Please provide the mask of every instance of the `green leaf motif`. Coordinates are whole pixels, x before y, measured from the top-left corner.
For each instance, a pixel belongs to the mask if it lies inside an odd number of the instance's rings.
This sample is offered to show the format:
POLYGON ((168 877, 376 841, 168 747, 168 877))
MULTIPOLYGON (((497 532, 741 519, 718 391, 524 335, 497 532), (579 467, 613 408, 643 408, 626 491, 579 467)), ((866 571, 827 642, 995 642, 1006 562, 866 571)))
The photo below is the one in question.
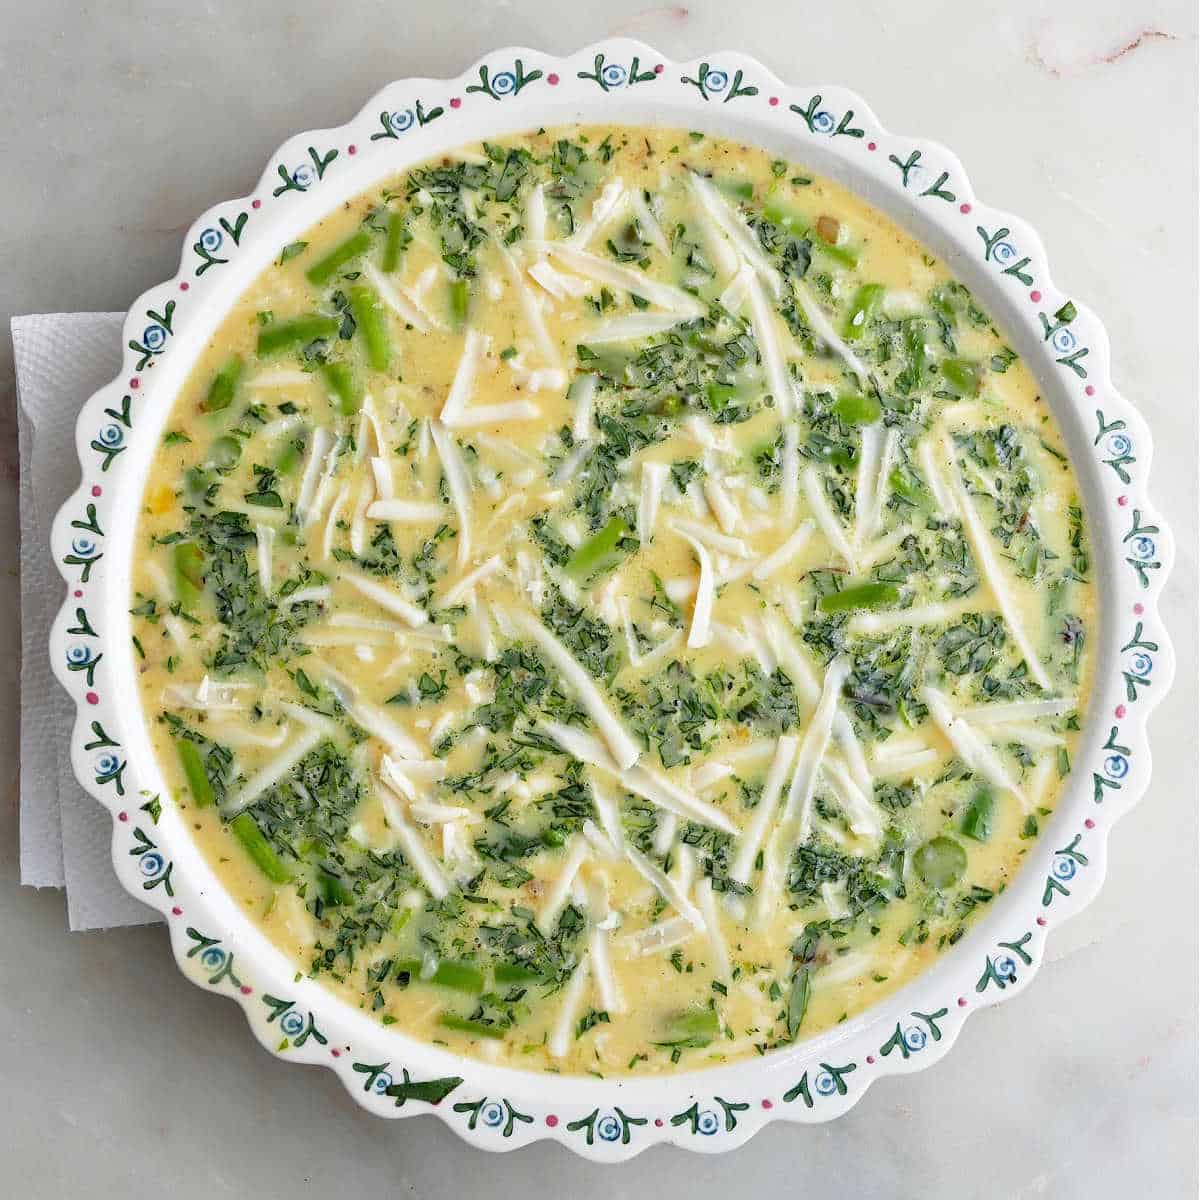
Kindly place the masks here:
POLYGON ((541 79, 544 75, 541 70, 526 71, 522 59, 517 59, 512 69, 491 74, 486 64, 479 68, 480 83, 466 86, 465 92, 483 94, 495 100, 499 101, 508 96, 518 95, 525 87, 541 79))

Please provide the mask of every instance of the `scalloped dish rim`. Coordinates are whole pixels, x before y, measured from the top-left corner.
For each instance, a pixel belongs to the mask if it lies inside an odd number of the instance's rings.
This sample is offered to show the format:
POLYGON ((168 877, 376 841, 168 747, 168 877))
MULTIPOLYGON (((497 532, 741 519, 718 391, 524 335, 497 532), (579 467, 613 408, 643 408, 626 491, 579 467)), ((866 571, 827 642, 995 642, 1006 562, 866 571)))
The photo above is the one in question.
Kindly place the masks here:
POLYGON ((770 1121, 823 1122, 848 1110, 877 1078, 927 1067, 950 1049, 969 1014, 1023 990, 1043 960, 1047 932, 1090 902, 1103 880, 1108 830, 1146 791, 1151 773, 1146 721, 1174 676, 1173 652, 1156 604, 1174 557, 1171 537, 1148 499, 1151 447, 1145 423, 1111 385, 1107 336, 1096 317, 1052 284, 1041 243, 1028 224, 978 202, 958 160, 935 142, 887 133, 861 98, 842 88, 787 85, 749 55, 722 51, 678 64, 640 41, 613 38, 560 57, 521 47, 496 50, 453 80, 409 79, 388 84, 341 128, 298 134, 279 148, 250 196, 214 206, 189 228, 177 276, 140 296, 125 319, 122 373, 83 405, 75 434, 82 480, 53 523, 52 552, 69 589, 48 643, 53 670, 76 706, 71 762, 81 785, 113 815, 112 860, 123 887, 164 915, 179 968, 194 982, 238 1002, 259 1042, 278 1057, 332 1068, 358 1102, 379 1116, 434 1113, 475 1146, 504 1151, 548 1137, 593 1160, 618 1161, 664 1141, 707 1153, 733 1149, 770 1121), (846 1024, 762 1058, 677 1074, 607 1080, 521 1071, 457 1055, 379 1026, 296 969, 230 901, 172 806, 154 799, 164 790, 139 707, 121 703, 134 679, 127 601, 132 542, 146 467, 178 388, 218 322, 282 244, 350 196, 430 155, 489 136, 575 121, 695 127, 773 149, 849 186, 938 253, 981 301, 1031 368, 1062 427, 1087 510, 1101 605, 1097 669, 1075 768, 1054 814, 1009 887, 952 950, 917 978, 846 1024))

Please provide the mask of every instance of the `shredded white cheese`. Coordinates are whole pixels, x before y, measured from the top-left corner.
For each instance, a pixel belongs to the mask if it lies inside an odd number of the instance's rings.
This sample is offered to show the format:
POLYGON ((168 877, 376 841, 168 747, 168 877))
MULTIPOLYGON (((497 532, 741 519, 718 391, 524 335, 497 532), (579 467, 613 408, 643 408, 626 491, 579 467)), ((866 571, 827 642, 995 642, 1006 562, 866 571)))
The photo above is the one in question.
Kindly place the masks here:
POLYGON ((1034 721, 1049 717, 1066 715, 1077 710, 1078 702, 1075 698, 1046 699, 1003 702, 968 707, 960 714, 974 724, 981 725, 996 723, 1034 721))
POLYGON ((526 237, 535 241, 545 240, 547 224, 547 210, 543 183, 539 182, 531 190, 527 199, 524 213, 526 237))
POLYGON ((720 981, 728 982, 731 976, 731 972, 728 951, 722 931, 713 891, 711 877, 707 876, 700 880, 695 889, 697 905, 705 922, 706 932, 712 956, 712 968, 714 977, 720 981))
POLYGON ((456 440, 441 422, 431 421, 428 426, 441 462, 449 493, 459 521, 456 561, 460 569, 469 561, 471 552, 470 499, 471 484, 456 440))
POLYGON ((754 566, 752 574, 755 580, 761 581, 767 579, 794 560, 802 551, 812 535, 815 526, 812 521, 806 519, 800 523, 789 537, 774 551, 762 559, 754 566))
POLYGON ((547 242, 539 246, 559 258, 580 275, 627 293, 637 295, 660 307, 686 314, 688 320, 705 316, 706 307, 693 296, 679 288, 653 279, 641 272, 628 268, 558 242, 547 242))
POLYGON ((856 475, 855 500, 855 523, 854 544, 860 548, 871 536, 868 526, 882 450, 884 433, 880 421, 863 426, 861 433, 861 443, 856 475))
POLYGON ((722 531, 727 535, 733 535, 741 525, 741 515, 737 506, 721 483, 719 479, 710 476, 705 479, 703 485, 703 492, 710 508, 722 531))
POLYGON ((593 777, 589 776, 588 784, 594 807, 600 822, 600 827, 610 844, 612 853, 620 858, 624 852, 624 839, 617 802, 605 786, 593 777))
POLYGON ((417 296, 391 281, 369 261, 365 261, 361 268, 364 276, 387 306, 405 323, 426 334, 433 328, 444 328, 420 302, 417 296))
POLYGON ((652 539, 663 489, 669 474, 669 467, 664 463, 644 462, 641 467, 641 489, 637 520, 637 533, 639 542, 644 546, 652 539))
POLYGON ((635 847, 627 844, 626 849, 626 857, 631 864, 662 897, 674 909, 698 931, 706 928, 704 919, 699 910, 678 886, 660 867, 635 847))
POLYGON ((311 728, 294 740, 285 751, 265 764, 247 780, 243 786, 222 806, 223 815, 229 818, 244 810, 255 802, 261 795, 291 772, 299 762, 313 750, 326 736, 322 729, 311 728))
POLYGON ((811 821, 811 806, 818 773, 832 734, 842 686, 851 668, 847 659, 839 657, 834 659, 827 668, 819 700, 800 747, 795 770, 780 824, 786 826, 794 822, 798 825, 797 839, 801 844, 807 839, 811 821))
POLYGON ((406 820, 396 795, 388 784, 381 780, 378 791, 388 826, 392 829, 406 859, 435 900, 443 899, 450 891, 450 883, 441 866, 427 849, 417 830, 406 820))
POLYGON ((669 524, 672 530, 690 541, 699 542, 719 553, 742 559, 750 559, 753 553, 744 540, 723 534, 707 525, 685 518, 678 518, 669 524))
POLYGON ((260 587, 265 595, 270 595, 273 589, 273 567, 272 554, 276 531, 273 527, 260 522, 254 525, 256 540, 257 566, 260 587))
POLYGON ((462 415, 468 404, 474 388, 475 379, 481 362, 488 348, 489 340, 486 336, 474 329, 468 329, 465 335, 463 347, 451 386, 441 409, 440 418, 443 424, 450 426, 462 415))
MULTIPOLYGON (((951 484, 968 539, 981 572, 987 582, 1016 645, 1025 660, 1031 676, 1040 687, 1048 690, 1053 686, 1024 626, 1010 584, 993 551, 989 534, 973 503, 959 474, 952 466, 951 484)), ((953 455, 948 442, 943 440, 946 458, 953 464, 953 455)))
POLYGON ((496 241, 494 245, 507 271, 511 286, 515 292, 525 320, 532 334, 534 343, 544 365, 556 368, 560 362, 558 351, 547 329, 537 300, 526 283, 512 256, 500 242, 496 241))
POLYGON ((624 182, 618 178, 607 181, 600 193, 593 202, 589 219, 581 224, 567 240, 567 245, 583 250, 602 228, 615 216, 625 200, 626 190, 624 182))
POLYGON ((947 489, 940 469, 934 457, 934 437, 931 435, 921 440, 917 448, 917 457, 927 485, 939 512, 944 517, 952 517, 957 515, 957 506, 953 496, 947 489))
POLYGON ((928 708, 932 717, 965 765, 1002 790, 1010 793, 1025 807, 1027 802, 996 753, 977 732, 969 721, 955 714, 948 698, 938 689, 927 686, 921 691, 921 698, 928 708))
POLYGON ((448 421, 443 418, 443 422, 448 428, 461 429, 502 425, 508 423, 535 420, 541 416, 541 410, 537 404, 532 401, 522 399, 490 405, 477 405, 467 409, 448 421))
POLYGON ((569 1051, 574 1035, 574 1028, 584 1001, 590 974, 590 956, 586 951, 581 957, 563 993, 558 1015, 547 1045, 548 1052, 552 1058, 563 1058, 569 1051))
POLYGON ((570 840, 558 874, 548 891, 536 918, 536 924, 544 935, 551 934, 566 903, 578 872, 591 853, 588 843, 581 835, 574 835, 570 840))
POLYGON ((938 625, 956 618, 966 611, 967 605, 961 602, 947 602, 880 612, 866 612, 854 614, 848 624, 849 631, 856 635, 874 635, 890 632, 900 628, 938 625))
POLYGON ((698 539, 676 524, 675 529, 689 542, 699 562, 700 572, 692 619, 688 634, 687 643, 689 648, 701 648, 707 645, 711 639, 712 612, 715 600, 715 583, 713 562, 707 547, 698 539))
POLYGON ((304 522, 316 490, 325 459, 334 443, 333 435, 325 427, 319 427, 313 432, 305 465, 295 503, 295 509, 298 520, 304 522))
POLYGON ((390 498, 375 501, 366 508, 366 516, 373 520, 391 521, 413 524, 436 522, 442 518, 445 510, 440 503, 413 501, 390 498))
POLYGON ((629 193, 630 202, 642 233, 649 243, 663 255, 670 255, 670 246, 658 220, 641 189, 631 189, 629 193))
POLYGON ((576 694, 584 708, 600 730, 617 764, 623 769, 631 768, 641 754, 638 746, 612 711, 608 702, 590 676, 555 636, 535 617, 527 611, 513 610, 508 617, 518 629, 537 644, 558 670, 566 683, 576 694))
POLYGON ((584 334, 581 339, 588 345, 599 345, 625 342, 658 336, 670 330, 689 318, 687 314, 680 312, 637 312, 610 318, 598 324, 584 334))
POLYGON ((860 385, 865 386, 868 380, 868 373, 864 365, 847 343, 837 334, 831 322, 817 303, 811 297, 802 283, 793 283, 793 290, 807 322, 817 339, 838 355, 846 366, 857 379, 860 385))
POLYGON ((445 592, 440 603, 442 607, 453 608, 460 604, 482 583, 503 569, 503 563, 499 555, 493 555, 469 573, 462 577, 445 592))
POLYGON ((782 418, 786 420, 792 414, 795 396, 791 381, 788 375, 776 326, 778 319, 773 309, 768 302, 760 281, 753 279, 747 284, 747 296, 754 336, 762 361, 768 389, 775 399, 777 408, 782 418))
POLYGON ((611 936, 608 930, 593 925, 588 931, 588 956, 595 979, 596 987, 602 1008, 611 1015, 621 1015, 627 1010, 611 964, 610 945, 611 936))
POLYGON ((796 518, 800 475, 799 428, 794 422, 786 422, 783 429, 784 441, 781 456, 781 482, 780 486, 781 504, 781 520, 786 525, 792 525, 796 518))
POLYGON ((332 555, 333 542, 341 512, 350 493, 350 484, 344 484, 339 490, 329 511, 324 528, 322 540, 321 553, 322 561, 328 562, 332 555))
POLYGON ((399 617, 407 624, 413 627, 417 627, 428 622, 428 616, 426 612, 406 599, 395 589, 344 565, 339 572, 338 578, 381 607, 399 617))
POLYGON ((833 550, 846 561, 852 573, 857 571, 855 554, 838 519, 833 512, 826 497, 820 475, 813 466, 804 471, 802 479, 805 497, 812 513, 817 523, 833 550))
POLYGON ((779 738, 763 789, 752 818, 739 841, 729 876, 736 882, 748 885, 753 865, 768 827, 773 819, 800 740, 788 734, 779 738))
POLYGON ((782 294, 782 283, 778 272, 758 243, 756 237, 737 213, 733 211, 710 181, 694 172, 690 172, 688 181, 694 197, 705 214, 720 230, 733 246, 739 258, 751 267, 770 289, 773 296, 778 297, 782 294))

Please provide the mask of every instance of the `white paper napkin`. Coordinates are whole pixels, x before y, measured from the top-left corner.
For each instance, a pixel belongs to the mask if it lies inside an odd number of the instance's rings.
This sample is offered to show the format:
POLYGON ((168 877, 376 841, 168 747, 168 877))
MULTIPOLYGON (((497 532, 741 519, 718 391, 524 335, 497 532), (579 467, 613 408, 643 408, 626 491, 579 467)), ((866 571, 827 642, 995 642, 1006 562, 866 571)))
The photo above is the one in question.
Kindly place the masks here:
POLYGON ((20 867, 22 883, 37 887, 66 887, 70 929, 84 930, 145 923, 159 919, 151 909, 130 897, 117 882, 110 859, 110 815, 76 782, 67 757, 74 707, 51 673, 46 645, 51 622, 64 594, 64 585, 50 556, 49 538, 53 515, 78 483, 79 472, 74 445, 75 420, 84 401, 120 370, 122 313, 15 316, 11 323, 17 382, 20 455, 21 600, 22 634, 20 751, 20 867))

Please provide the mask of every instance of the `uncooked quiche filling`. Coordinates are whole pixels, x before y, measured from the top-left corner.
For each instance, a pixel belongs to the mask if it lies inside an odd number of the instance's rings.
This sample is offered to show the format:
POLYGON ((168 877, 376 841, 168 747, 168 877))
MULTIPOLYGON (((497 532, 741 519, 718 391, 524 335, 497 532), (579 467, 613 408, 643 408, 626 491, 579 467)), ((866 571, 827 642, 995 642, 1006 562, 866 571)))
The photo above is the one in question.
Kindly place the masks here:
POLYGON ((230 312, 176 400, 146 485, 131 603, 141 702, 175 804, 231 897, 305 973, 384 1025, 461 1052, 529 1069, 608 1075, 690 1069, 768 1051, 825 1030, 886 996, 944 954, 1013 877, 1065 785, 1088 687, 1096 606, 1082 504, 1062 440, 1029 372, 976 301, 927 250, 849 191, 753 147, 662 128, 569 127, 467 147, 389 179, 286 246, 230 312))

